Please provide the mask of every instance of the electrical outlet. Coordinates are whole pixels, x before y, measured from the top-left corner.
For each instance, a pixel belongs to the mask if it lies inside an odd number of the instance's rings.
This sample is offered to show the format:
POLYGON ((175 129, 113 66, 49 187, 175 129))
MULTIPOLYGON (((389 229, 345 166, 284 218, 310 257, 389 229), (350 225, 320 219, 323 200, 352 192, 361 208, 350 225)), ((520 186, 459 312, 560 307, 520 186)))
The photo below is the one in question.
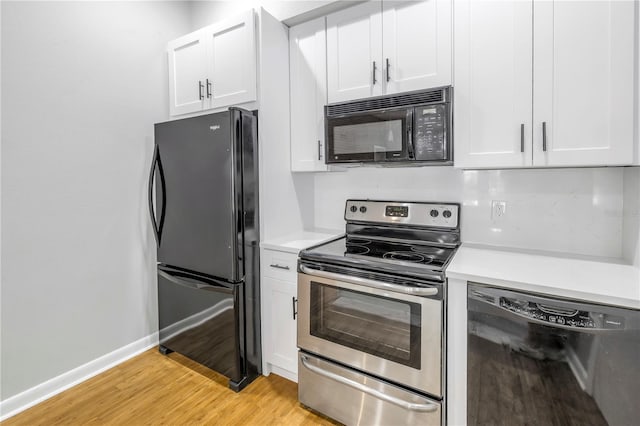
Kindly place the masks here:
POLYGON ((492 200, 492 205, 491 216, 492 220, 497 221, 499 221, 503 219, 506 215, 506 201, 504 201, 492 200))

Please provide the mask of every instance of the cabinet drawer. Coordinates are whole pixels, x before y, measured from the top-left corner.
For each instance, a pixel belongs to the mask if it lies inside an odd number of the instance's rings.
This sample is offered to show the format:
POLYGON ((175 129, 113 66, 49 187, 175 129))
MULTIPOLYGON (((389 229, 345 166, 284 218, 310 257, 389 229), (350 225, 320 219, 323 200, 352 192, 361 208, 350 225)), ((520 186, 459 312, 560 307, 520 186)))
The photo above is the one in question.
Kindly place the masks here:
POLYGON ((297 282, 297 254, 270 250, 264 250, 262 254, 261 264, 261 268, 264 276, 275 278, 285 281, 292 282, 297 282))

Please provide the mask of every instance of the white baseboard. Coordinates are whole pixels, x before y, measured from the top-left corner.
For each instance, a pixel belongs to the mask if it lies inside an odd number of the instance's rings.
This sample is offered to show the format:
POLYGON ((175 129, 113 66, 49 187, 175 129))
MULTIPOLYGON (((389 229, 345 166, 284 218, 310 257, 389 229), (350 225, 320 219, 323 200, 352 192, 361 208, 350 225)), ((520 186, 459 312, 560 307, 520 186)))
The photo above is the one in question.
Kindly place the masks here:
POLYGON ((297 373, 296 373, 289 371, 277 366, 269 364, 270 366, 270 373, 272 373, 278 375, 296 383, 298 383, 298 377, 297 373))
POLYGON ((0 402, 0 421, 7 419, 90 378, 123 362, 137 355, 158 344, 158 333, 156 332, 78 367, 31 388, 0 402))

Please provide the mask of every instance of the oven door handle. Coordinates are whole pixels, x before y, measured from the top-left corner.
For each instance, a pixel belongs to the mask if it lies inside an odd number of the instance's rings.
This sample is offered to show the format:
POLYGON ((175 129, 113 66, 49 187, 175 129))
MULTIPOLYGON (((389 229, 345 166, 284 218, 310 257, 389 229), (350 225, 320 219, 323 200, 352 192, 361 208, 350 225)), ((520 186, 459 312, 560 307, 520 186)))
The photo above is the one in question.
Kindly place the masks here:
POLYGON ((404 286, 358 277, 345 275, 313 269, 305 265, 300 265, 300 269, 305 274, 329 279, 357 284, 373 288, 391 291, 398 293, 420 296, 436 296, 438 293, 438 288, 432 287, 416 287, 404 286))
POLYGON ((368 394, 380 400, 382 400, 410 411, 427 412, 433 412, 437 410, 440 405, 433 403, 428 403, 424 404, 414 403, 407 401, 385 394, 382 392, 352 380, 310 364, 307 362, 308 358, 302 354, 300 358, 303 366, 312 372, 335 381, 339 383, 353 388, 368 394))

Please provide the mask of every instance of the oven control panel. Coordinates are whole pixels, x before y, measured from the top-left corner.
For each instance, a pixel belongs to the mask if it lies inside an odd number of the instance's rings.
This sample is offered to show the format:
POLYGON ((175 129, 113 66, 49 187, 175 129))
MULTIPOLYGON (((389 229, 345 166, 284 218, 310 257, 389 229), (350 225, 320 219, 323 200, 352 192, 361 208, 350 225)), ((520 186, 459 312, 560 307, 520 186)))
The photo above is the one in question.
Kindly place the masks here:
POLYGON ((451 203, 430 203, 408 202, 392 202, 368 200, 347 200, 345 211, 345 220, 350 221, 397 224, 407 225, 454 229, 458 229, 459 217, 459 205, 451 203))

